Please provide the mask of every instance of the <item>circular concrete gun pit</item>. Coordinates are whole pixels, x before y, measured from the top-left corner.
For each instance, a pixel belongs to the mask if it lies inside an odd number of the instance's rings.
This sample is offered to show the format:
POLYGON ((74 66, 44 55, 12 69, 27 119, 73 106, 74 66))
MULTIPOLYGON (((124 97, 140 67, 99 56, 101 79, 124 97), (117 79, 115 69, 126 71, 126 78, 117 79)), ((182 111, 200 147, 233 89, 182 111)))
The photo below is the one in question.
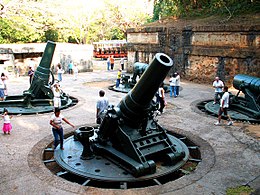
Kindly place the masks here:
MULTIPOLYGON (((106 189, 129 189, 142 188, 154 186, 154 187, 163 185, 170 186, 165 188, 165 192, 173 191, 191 184, 203 177, 213 166, 215 161, 214 152, 210 145, 205 141, 198 137, 190 134, 187 136, 185 131, 175 129, 174 132, 168 131, 169 134, 174 136, 186 144, 189 149, 190 154, 189 159, 184 165, 177 170, 172 170, 158 161, 156 173, 140 177, 134 177, 125 170, 118 166, 108 159, 101 157, 103 156, 96 155, 93 159, 85 160, 80 159, 82 148, 81 144, 73 140, 72 132, 66 135, 64 146, 65 150, 54 150, 51 148, 52 144, 49 137, 42 140, 31 150, 28 159, 31 169, 35 174, 47 181, 58 180, 67 180, 73 184, 78 183, 80 187, 85 186, 89 186, 106 189), (42 154, 41 158, 35 160, 35 157, 40 153, 42 154), (54 158, 54 153, 59 157, 54 158), (48 168, 51 172, 45 172, 48 168), (58 161, 63 161, 63 163, 57 162, 58 161)), ((64 188, 64 185, 60 185, 55 182, 56 187, 64 188)), ((73 188, 69 188, 67 185, 69 191, 76 190, 73 188)), ((49 185, 53 185, 51 181, 49 185)))

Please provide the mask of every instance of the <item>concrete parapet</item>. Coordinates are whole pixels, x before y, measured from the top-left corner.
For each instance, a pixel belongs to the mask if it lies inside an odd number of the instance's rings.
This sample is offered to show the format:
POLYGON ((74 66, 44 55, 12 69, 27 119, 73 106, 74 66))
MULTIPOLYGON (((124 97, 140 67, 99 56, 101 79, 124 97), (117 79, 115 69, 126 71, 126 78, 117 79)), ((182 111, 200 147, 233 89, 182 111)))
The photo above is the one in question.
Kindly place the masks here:
POLYGON ((175 67, 170 73, 178 71, 187 79, 202 83, 211 83, 217 75, 224 81, 230 85, 235 74, 247 74, 259 77, 260 75, 260 58, 260 27, 259 23, 254 25, 239 25, 185 26, 183 28, 165 27, 150 27, 139 29, 129 29, 127 32, 127 38, 129 45, 129 50, 128 59, 130 67, 127 69, 131 69, 131 64, 137 61, 148 63, 157 52, 163 52, 175 59, 175 67))

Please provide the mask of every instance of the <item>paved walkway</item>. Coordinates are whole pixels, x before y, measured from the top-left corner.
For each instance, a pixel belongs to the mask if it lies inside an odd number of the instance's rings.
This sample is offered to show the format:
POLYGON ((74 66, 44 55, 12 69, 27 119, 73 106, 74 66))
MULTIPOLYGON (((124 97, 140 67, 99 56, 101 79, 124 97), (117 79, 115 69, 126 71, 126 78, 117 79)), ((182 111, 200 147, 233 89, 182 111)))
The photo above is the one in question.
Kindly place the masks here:
MULTIPOLYGON (((159 118, 159 123, 171 130, 180 129, 190 135, 198 136, 205 141, 211 146, 214 155, 210 157, 202 156, 202 161, 212 157, 213 163, 212 167, 207 167, 207 172, 203 173, 202 177, 194 179, 191 183, 182 188, 174 187, 174 181, 161 186, 138 189, 122 190, 108 190, 81 186, 77 184, 68 182, 53 175, 53 177, 45 177, 44 174, 52 175, 47 168, 43 174, 35 174, 37 167, 31 167, 32 161, 40 161, 41 157, 41 153, 35 156, 30 156, 31 152, 35 145, 44 139, 48 139, 52 140, 51 128, 49 122, 51 113, 28 116, 16 116, 12 119, 13 129, 11 135, 6 135, 0 134, 0 194, 6 195, 13 194, 34 194, 126 194, 175 194, 188 195, 192 194, 197 195, 206 194, 225 194, 226 188, 248 185, 254 188, 260 188, 260 157, 259 153, 260 145, 259 140, 247 134, 245 130, 249 124, 237 123, 232 126, 214 126, 215 118, 205 116, 198 112, 194 112, 194 102, 197 100, 213 98, 213 90, 210 86, 195 84, 187 82, 181 83, 183 89, 180 93, 180 97, 170 99, 168 93, 166 98, 168 103, 164 113, 159 118)), ((66 118, 78 126, 95 122, 95 104, 98 96, 98 92, 101 88, 106 90, 110 103, 117 105, 121 99, 125 94, 107 90, 108 86, 115 83, 116 71, 110 72, 104 70, 100 70, 89 73, 80 73, 78 80, 73 80, 73 77, 69 75, 64 75, 64 80, 62 84, 63 89, 66 93, 79 98, 79 104, 71 108, 61 111, 66 118)), ((24 77, 9 79, 9 95, 22 94, 22 91, 28 88, 28 78, 24 77)), ((183 181, 196 174, 196 170, 195 172, 182 178, 183 181)), ((65 125, 66 131, 72 130, 69 126, 65 125)))

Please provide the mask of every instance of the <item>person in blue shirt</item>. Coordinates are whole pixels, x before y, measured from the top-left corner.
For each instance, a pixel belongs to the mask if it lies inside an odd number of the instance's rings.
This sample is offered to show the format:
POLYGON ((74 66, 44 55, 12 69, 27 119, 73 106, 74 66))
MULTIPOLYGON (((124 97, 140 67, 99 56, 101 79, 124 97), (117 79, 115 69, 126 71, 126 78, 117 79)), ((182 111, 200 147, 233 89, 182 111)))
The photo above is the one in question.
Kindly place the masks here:
POLYGON ((73 62, 71 60, 69 64, 68 63, 68 68, 69 74, 72 74, 73 72, 73 62))

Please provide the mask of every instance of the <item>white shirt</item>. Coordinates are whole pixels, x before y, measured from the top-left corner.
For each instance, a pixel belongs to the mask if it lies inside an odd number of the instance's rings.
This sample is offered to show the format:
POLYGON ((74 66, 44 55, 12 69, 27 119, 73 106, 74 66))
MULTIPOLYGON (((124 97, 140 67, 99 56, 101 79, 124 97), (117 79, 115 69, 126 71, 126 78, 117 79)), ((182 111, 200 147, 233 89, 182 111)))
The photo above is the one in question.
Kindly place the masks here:
POLYGON ((105 97, 99 97, 99 101, 98 99, 96 106, 98 110, 99 108, 99 112, 98 115, 100 115, 103 111, 107 109, 109 105, 109 102, 107 98, 105 97))
POLYGON ((73 69, 74 73, 78 73, 78 69, 75 65, 73 69))
POLYGON ((220 106, 221 108, 223 104, 223 108, 228 108, 229 106, 229 92, 225 92, 222 97, 220 102, 220 106), (224 105, 223 103, 224 101, 224 105))
POLYGON ((176 86, 176 80, 177 82, 176 78, 172 77, 171 77, 169 81, 170 82, 170 86, 176 86))
POLYGON ((63 73, 62 67, 61 70, 59 67, 57 70, 57 73, 63 73))
POLYGON ((220 80, 216 81, 213 82, 213 87, 215 87, 215 92, 222 92, 222 89, 224 85, 222 81, 220 80))
POLYGON ((164 98, 164 89, 161 87, 160 86, 158 93, 159 93, 159 97, 164 98))
POLYGON ((59 117, 56 117, 54 113, 51 117, 51 119, 55 125, 62 127, 61 126, 62 122, 62 119, 65 117, 61 114, 60 113, 59 117))
POLYGON ((124 64, 124 58, 121 58, 120 60, 120 64, 124 64))
POLYGON ((10 119, 9 115, 3 115, 4 123, 10 123, 10 119))
POLYGON ((0 80, 0 89, 4 89, 5 87, 4 81, 1 79, 0 80))
POLYGON ((180 76, 178 74, 176 77, 176 86, 180 86, 180 76))
POLYGON ((59 98, 61 97, 61 90, 59 89, 60 90, 56 90, 56 87, 53 87, 53 91, 52 89, 54 97, 59 98))

